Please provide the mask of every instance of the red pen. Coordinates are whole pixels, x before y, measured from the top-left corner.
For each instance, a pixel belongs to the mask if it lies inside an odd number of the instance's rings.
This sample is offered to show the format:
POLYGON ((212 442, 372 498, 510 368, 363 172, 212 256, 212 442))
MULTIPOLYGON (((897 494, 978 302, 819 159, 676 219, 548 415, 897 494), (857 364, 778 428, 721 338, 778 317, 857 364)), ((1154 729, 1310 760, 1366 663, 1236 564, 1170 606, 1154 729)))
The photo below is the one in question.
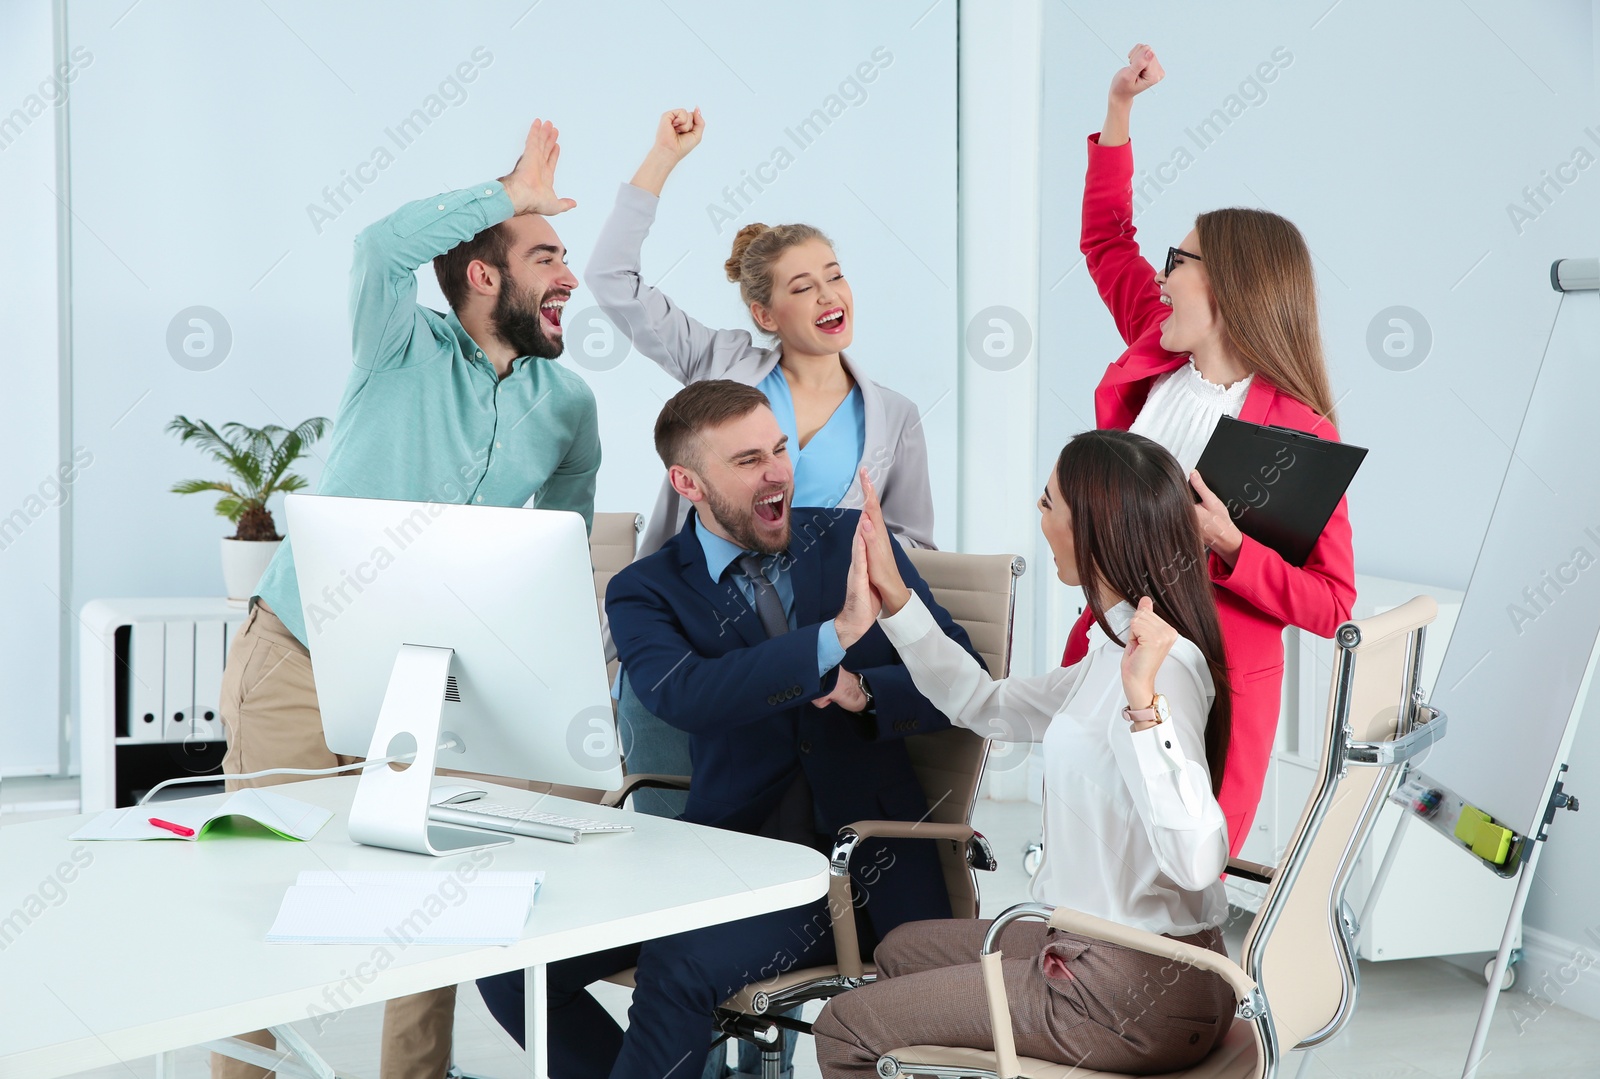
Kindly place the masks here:
POLYGON ((148 823, 172 832, 182 837, 191 837, 195 835, 194 829, 154 817, 148 819, 148 823))

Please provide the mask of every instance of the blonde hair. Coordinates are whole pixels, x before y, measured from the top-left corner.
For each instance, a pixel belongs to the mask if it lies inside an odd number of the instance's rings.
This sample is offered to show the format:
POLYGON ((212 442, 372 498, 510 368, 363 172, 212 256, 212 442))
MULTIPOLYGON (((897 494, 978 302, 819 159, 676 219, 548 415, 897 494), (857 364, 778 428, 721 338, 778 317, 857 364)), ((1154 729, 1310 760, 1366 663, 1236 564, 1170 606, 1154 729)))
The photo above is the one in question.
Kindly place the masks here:
POLYGON ((1225 208, 1201 214, 1195 223, 1211 293, 1230 345, 1249 370, 1262 374, 1276 387, 1336 425, 1333 399, 1321 342, 1314 273, 1309 249, 1295 224, 1276 214, 1251 208, 1225 208))
POLYGON ((747 307, 755 303, 770 310, 773 287, 773 268, 786 249, 813 240, 819 240, 832 248, 832 242, 821 230, 811 225, 795 223, 769 227, 761 223, 752 223, 741 228, 734 238, 730 257, 725 261, 725 271, 729 280, 739 285, 741 298, 747 307))

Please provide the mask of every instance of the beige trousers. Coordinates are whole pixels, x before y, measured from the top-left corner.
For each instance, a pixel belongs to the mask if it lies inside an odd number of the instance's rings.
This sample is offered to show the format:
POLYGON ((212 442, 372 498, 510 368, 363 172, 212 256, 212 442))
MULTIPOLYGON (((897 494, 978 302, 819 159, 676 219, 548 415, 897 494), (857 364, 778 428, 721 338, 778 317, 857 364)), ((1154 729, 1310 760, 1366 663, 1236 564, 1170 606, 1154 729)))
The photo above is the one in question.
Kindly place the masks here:
MULTIPOLYGON (((325 745, 309 652, 264 605, 257 603, 230 646, 222 684, 221 714, 228 743, 223 770, 231 776, 278 767, 326 768, 360 759, 335 755, 325 745)), ((390 1000, 385 1007, 380 1073, 383 1079, 442 1079, 449 1064, 456 989, 451 987, 390 1000)), ((273 1073, 213 1053, 211 1068, 213 1079, 265 1079, 273 1073)), ((291 782, 303 777, 274 776, 253 780, 227 780, 227 789, 291 782)), ((276 1040, 265 1030, 239 1036, 272 1049, 276 1040)))
MULTIPOLYGON (((1111 944, 1054 931, 1039 922, 1015 922, 1001 936, 1002 965, 1018 1055, 1098 1070, 1135 1074, 1158 1074, 1189 1067, 1206 1056, 1228 1031, 1235 1008, 1230 988, 1217 976, 1111 944)), ((912 1044, 993 1050, 994 1044, 985 991, 977 959, 990 920, 954 919, 910 923, 893 930, 875 951, 879 980, 831 999, 814 1025, 816 1052, 825 1079, 873 1076, 880 1055, 912 1044)), ((1180 939, 1221 952, 1220 931, 1212 930, 1180 939)))

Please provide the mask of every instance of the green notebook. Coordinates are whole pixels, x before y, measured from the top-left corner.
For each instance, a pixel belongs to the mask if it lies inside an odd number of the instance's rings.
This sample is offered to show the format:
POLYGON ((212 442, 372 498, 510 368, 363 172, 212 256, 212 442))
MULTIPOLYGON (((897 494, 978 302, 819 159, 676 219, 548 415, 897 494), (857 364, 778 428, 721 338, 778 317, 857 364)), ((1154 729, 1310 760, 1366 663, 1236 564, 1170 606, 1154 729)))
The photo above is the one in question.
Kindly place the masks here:
POLYGON ((295 840, 309 840, 333 817, 329 810, 267 790, 245 789, 234 793, 220 804, 197 805, 194 801, 175 800, 110 810, 97 815, 71 836, 72 840, 108 840, 185 839, 193 841, 210 832, 214 834, 237 834, 245 830, 236 826, 242 821, 253 822, 282 837, 295 840), (191 830, 194 834, 186 836, 150 823, 151 817, 191 830))

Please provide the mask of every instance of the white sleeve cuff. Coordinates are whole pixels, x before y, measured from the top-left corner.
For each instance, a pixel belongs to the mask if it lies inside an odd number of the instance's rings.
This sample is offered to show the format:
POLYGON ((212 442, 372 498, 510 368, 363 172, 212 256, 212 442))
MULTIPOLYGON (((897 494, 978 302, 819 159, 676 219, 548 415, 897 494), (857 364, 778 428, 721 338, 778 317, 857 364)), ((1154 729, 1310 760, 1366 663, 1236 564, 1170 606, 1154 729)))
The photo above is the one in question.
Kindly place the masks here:
POLYGON ((1202 810, 1200 795, 1194 788, 1194 776, 1190 774, 1189 762, 1178 743, 1173 724, 1169 721, 1129 734, 1141 772, 1147 782, 1169 782, 1175 784, 1185 811, 1192 817, 1200 817, 1202 810))
POLYGON ((1169 721, 1138 731, 1130 731, 1129 737, 1133 744, 1141 773, 1147 777, 1154 777, 1182 771, 1185 759, 1177 744, 1172 725, 1169 721))
POLYGON ((913 590, 909 599, 895 615, 880 615, 878 623, 896 649, 915 642, 937 629, 937 623, 919 595, 913 590))

